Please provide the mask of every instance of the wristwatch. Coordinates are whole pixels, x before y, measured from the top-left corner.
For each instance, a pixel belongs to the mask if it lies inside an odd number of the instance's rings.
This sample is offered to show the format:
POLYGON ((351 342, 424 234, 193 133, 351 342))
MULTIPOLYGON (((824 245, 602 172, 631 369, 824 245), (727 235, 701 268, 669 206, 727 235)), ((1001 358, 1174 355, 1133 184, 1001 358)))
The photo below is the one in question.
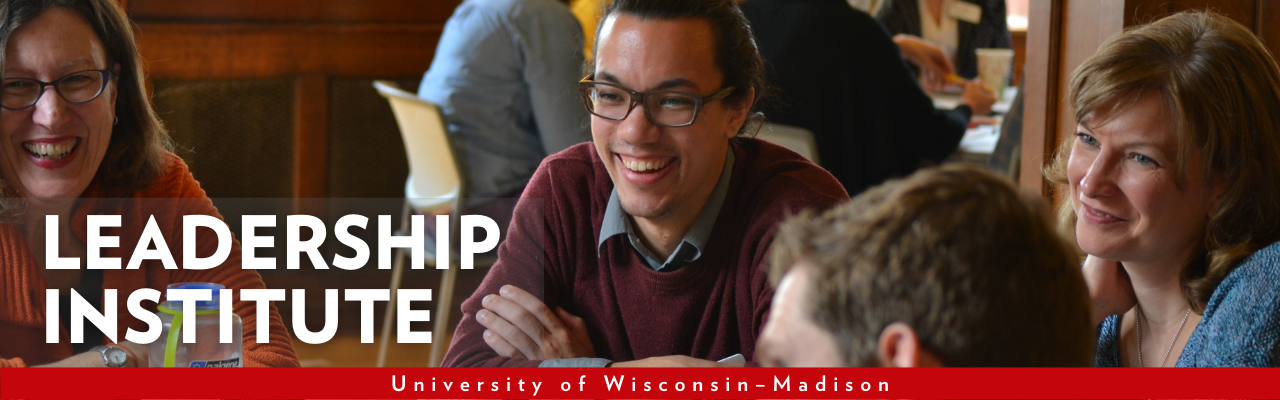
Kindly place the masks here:
POLYGON ((136 365, 136 361, 128 350, 118 345, 108 345, 106 346, 95 346, 90 350, 98 352, 102 355, 105 366, 114 368, 121 367, 130 367, 136 365))

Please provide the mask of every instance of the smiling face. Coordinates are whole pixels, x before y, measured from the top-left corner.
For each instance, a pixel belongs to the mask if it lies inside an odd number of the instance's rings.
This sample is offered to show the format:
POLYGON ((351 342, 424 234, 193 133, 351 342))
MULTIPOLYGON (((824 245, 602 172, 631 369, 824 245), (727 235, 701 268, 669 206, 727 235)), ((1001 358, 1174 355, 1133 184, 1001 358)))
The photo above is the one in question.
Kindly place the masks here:
MULTIPOLYGON (((5 178, 15 186, 22 197, 40 199, 76 198, 82 194, 92 180, 106 153, 112 132, 116 92, 114 78, 98 98, 83 104, 71 104, 58 95, 52 87, 48 87, 35 105, 21 110, 0 110, 4 141, 0 149, 0 159, 5 165, 5 178)), ((6 48, 5 78, 26 78, 51 82, 74 72, 114 68, 108 62, 103 45, 88 23, 75 12, 61 8, 52 8, 23 25, 12 34, 6 48)))
POLYGON ((1119 261, 1161 262, 1178 267, 1190 256, 1201 249, 1208 219, 1215 208, 1220 189, 1205 180, 1200 154, 1193 150, 1180 186, 1176 174, 1178 144, 1171 119, 1157 96, 1146 96, 1118 115, 1097 115, 1092 120, 1109 122, 1091 129, 1085 124, 1079 124, 1067 168, 1071 200, 1076 216, 1076 237, 1081 249, 1092 255, 1119 261))
MULTIPOLYGON (((659 127, 652 124, 639 103, 622 122, 592 116, 593 142, 616 187, 623 209, 631 216, 657 222, 690 219, 696 216, 714 188, 722 170, 730 139, 735 135, 745 119, 749 104, 729 104, 722 100, 705 104, 692 125, 677 128, 659 127)), ((594 80, 614 83, 636 91, 676 90, 705 96, 722 88, 722 75, 715 63, 715 44, 710 23, 699 19, 641 19, 625 14, 609 15, 600 32, 594 80)))
POLYGON ((768 322, 762 331, 757 347, 758 357, 764 367, 846 367, 840 359, 840 353, 833 335, 816 324, 813 320, 807 295, 811 293, 812 267, 807 266, 802 262, 787 272, 779 283, 773 298, 768 322))

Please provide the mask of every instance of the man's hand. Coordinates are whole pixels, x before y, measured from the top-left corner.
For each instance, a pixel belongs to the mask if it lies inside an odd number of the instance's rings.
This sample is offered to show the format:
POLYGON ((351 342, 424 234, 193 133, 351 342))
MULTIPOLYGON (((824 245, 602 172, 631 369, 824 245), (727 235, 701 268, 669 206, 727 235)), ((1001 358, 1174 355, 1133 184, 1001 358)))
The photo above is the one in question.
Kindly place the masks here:
POLYGON ((893 40, 898 46, 904 59, 921 69, 921 84, 926 91, 933 93, 940 91, 948 84, 947 76, 954 74, 954 66, 942 48, 915 36, 903 34, 893 36, 893 40))
POLYGON ((996 100, 994 93, 986 88, 977 80, 973 80, 965 83, 962 95, 962 103, 970 106, 973 116, 983 116, 990 115, 992 106, 996 100))
POLYGON ((654 357, 638 360, 610 364, 609 367, 620 367, 625 368, 630 367, 634 368, 675 367, 744 367, 744 363, 719 363, 712 361, 699 359, 681 355, 670 356, 654 357))
POLYGON ((1122 314, 1133 308, 1138 302, 1129 276, 1119 262, 1100 258, 1091 255, 1086 258, 1083 268, 1083 272, 1091 302, 1091 323, 1096 326, 1109 315, 1122 314))
POLYGON ((485 342, 500 355, 519 359, 540 360, 582 357, 595 357, 595 352, 583 320, 560 308, 552 310, 536 297, 515 286, 507 285, 501 288, 498 295, 488 295, 482 301, 483 310, 476 313, 476 320, 487 329, 483 335, 485 342))

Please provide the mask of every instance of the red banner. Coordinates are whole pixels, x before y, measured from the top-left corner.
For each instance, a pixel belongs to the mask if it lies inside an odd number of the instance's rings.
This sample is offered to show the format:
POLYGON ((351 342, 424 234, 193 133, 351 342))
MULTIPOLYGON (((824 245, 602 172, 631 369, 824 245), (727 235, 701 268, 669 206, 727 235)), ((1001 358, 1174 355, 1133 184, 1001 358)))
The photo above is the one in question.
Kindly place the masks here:
POLYGON ((598 399, 603 398, 663 399, 680 398, 768 399, 779 398, 1280 398, 1280 369, 1104 369, 1100 368, 1006 369, 949 368, 945 369, 782 369, 760 368, 663 369, 460 369, 390 368, 230 369, 0 369, 0 398, 13 399, 82 398, 296 398, 319 399, 423 398, 487 399, 498 398, 598 399))

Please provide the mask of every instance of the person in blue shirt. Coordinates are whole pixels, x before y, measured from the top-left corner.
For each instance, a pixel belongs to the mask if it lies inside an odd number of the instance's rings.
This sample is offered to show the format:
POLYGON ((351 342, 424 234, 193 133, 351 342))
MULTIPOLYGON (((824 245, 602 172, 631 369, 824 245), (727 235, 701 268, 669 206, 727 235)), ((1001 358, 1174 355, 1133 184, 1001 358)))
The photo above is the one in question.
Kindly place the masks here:
POLYGON ((1047 174, 1064 196, 1060 222, 1088 255, 1082 267, 1093 303, 1092 322, 1100 324, 1095 366, 1270 367, 1280 365, 1280 97, 1280 69, 1261 41, 1243 26, 1224 16, 1201 11, 1173 15, 1110 39, 1073 73, 1068 95, 1078 123, 1073 140, 1064 142, 1047 174))
POLYGON ((544 157, 591 139, 587 114, 577 97, 578 81, 582 78, 583 34, 578 22, 564 3, 557 0, 465 0, 446 23, 433 61, 419 88, 418 96, 441 106, 469 187, 468 213, 488 214, 504 227, 515 201, 505 200, 518 197, 544 157))

